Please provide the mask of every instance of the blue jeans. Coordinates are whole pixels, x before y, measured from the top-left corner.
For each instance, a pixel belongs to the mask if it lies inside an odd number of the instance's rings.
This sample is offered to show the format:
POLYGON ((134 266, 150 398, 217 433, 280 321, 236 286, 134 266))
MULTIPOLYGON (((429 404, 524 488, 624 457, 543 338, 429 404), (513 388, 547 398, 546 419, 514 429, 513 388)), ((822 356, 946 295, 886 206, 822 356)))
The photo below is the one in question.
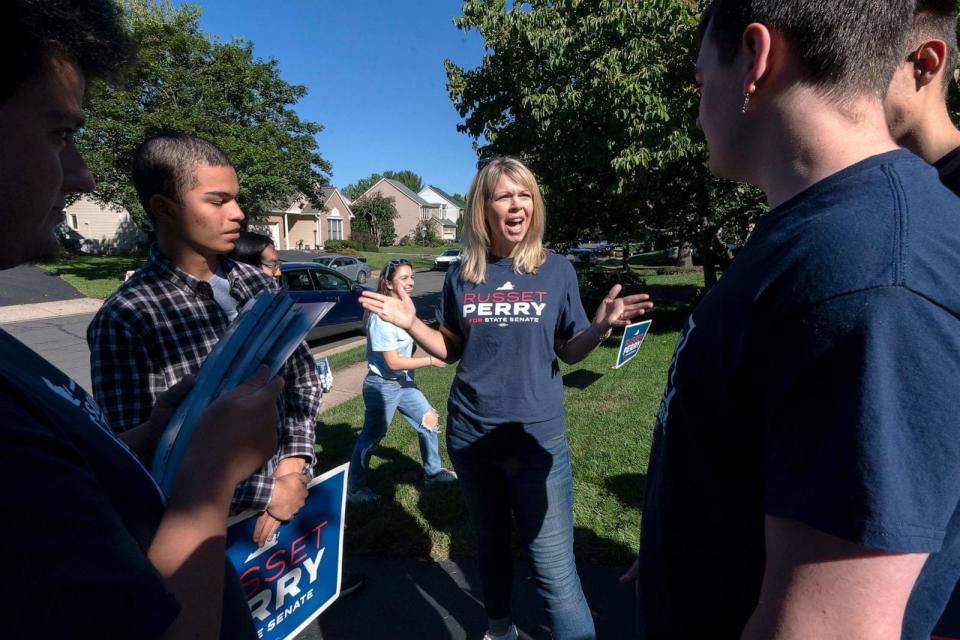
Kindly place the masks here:
POLYGON ((366 486, 370 459, 374 448, 386 434, 389 425, 398 409, 402 416, 417 430, 420 450, 426 477, 434 475, 442 470, 438 442, 438 430, 426 427, 423 423, 424 416, 433 409, 429 402, 413 382, 400 382, 386 379, 374 374, 368 374, 364 381, 362 392, 365 404, 364 426, 352 453, 348 487, 348 491, 355 491, 366 486))
POLYGON ((594 623, 582 590, 573 555, 572 478, 568 446, 565 434, 542 442, 524 431, 521 424, 503 424, 481 435, 479 430, 459 429, 463 417, 450 415, 448 419, 447 439, 448 451, 457 472, 477 539, 479 567, 487 616, 491 619, 509 618, 512 586, 511 513, 514 519, 541 597, 545 600, 554 638, 558 640, 594 640, 594 623))

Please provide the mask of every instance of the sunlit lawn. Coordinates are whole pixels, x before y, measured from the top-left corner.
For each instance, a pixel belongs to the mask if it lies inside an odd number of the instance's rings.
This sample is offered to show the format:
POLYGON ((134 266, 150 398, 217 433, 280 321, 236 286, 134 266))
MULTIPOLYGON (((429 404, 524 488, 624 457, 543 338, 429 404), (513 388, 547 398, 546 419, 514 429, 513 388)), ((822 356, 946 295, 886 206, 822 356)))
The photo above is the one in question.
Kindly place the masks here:
POLYGON ((48 263, 42 263, 37 265, 57 275, 87 297, 104 299, 114 292, 123 282, 126 271, 136 269, 146 261, 141 257, 111 256, 94 256, 86 255, 70 256, 66 255, 48 263))

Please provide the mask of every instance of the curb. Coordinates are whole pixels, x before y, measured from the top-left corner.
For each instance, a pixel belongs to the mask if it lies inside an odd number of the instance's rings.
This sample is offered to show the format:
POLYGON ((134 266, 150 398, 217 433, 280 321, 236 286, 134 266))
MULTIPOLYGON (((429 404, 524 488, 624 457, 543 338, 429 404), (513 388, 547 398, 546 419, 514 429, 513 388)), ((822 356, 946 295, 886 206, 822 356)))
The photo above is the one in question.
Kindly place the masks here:
POLYGON ((69 300, 63 300, 21 305, 13 305, 5 307, 0 307, 0 324, 4 324, 46 319, 58 317, 96 313, 103 304, 103 300, 91 298, 81 298, 69 300))

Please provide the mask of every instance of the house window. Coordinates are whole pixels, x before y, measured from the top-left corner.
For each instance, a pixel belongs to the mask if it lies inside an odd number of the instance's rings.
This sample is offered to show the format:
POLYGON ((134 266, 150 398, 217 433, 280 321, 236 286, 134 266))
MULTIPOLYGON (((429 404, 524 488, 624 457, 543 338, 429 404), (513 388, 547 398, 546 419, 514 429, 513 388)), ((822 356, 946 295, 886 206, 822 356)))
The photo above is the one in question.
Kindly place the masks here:
POLYGON ((422 207, 421 210, 421 220, 425 220, 429 218, 429 214, 427 209, 422 207))
POLYGON ((71 227, 76 230, 77 228, 78 230, 78 219, 76 214, 70 214, 71 223, 71 227))
POLYGON ((343 240, 342 225, 342 219, 332 219, 328 219, 328 240, 343 240))

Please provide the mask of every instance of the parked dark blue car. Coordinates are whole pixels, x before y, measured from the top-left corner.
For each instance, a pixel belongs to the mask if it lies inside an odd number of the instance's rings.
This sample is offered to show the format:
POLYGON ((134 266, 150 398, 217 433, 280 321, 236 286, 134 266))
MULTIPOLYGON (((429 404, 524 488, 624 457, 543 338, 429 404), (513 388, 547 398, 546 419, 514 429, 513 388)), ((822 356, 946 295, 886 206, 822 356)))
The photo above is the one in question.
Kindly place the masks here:
POLYGON ((307 336, 307 340, 315 340, 343 333, 359 330, 365 332, 367 313, 359 303, 359 297, 365 288, 334 270, 310 262, 283 262, 281 266, 281 284, 296 302, 314 302, 331 301, 337 303, 307 336))

